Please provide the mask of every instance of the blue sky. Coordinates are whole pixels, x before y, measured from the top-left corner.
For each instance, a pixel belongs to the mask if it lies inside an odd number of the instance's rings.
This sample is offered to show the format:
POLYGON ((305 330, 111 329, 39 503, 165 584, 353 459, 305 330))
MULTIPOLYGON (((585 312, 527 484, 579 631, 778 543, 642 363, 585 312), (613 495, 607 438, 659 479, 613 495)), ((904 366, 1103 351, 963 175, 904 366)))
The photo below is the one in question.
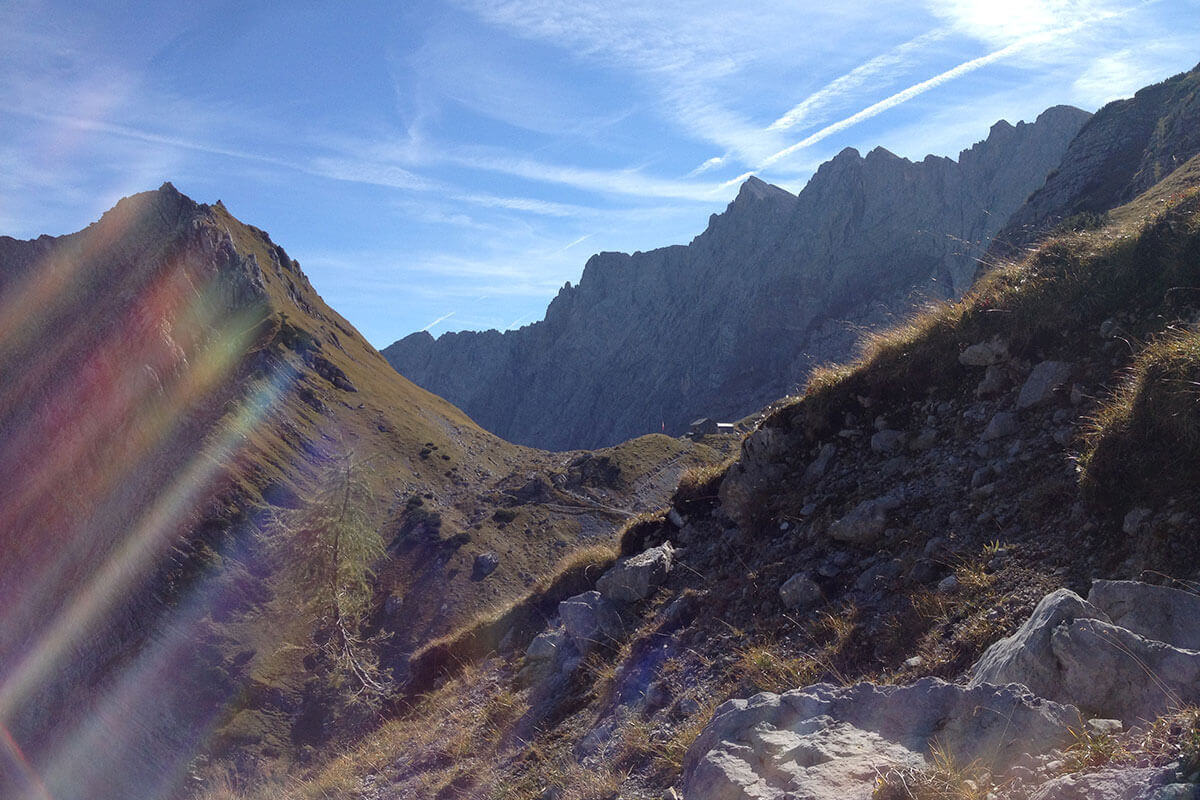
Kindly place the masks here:
POLYGON ((826 3, 710 0, 475 0, 390 2, 293 0, 287 2, 85 3, 3 0, 0 17, 0 233, 21 238, 79 230, 122 196, 170 182, 199 201, 223 200, 236 216, 265 229, 299 261, 323 296, 380 347, 415 330, 504 329, 536 321, 564 281, 577 281, 589 254, 604 250, 631 251, 690 241, 751 173, 796 192, 819 164, 849 145, 865 151, 879 144, 915 160, 929 153, 952 156, 983 137, 996 119, 1031 120, 1050 104, 1067 103, 1090 109, 1200 62, 1200 0, 1041 0, 826 3))

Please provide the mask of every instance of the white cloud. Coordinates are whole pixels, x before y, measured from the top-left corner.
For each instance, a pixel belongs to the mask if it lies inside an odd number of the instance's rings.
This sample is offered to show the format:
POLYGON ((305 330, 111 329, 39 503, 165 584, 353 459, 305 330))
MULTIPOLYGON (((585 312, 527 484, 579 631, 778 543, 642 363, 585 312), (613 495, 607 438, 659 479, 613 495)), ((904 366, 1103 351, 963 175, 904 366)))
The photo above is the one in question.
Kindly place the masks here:
POLYGON ((912 39, 862 64, 846 74, 840 76, 806 98, 769 125, 767 130, 785 130, 814 121, 820 121, 828 110, 843 101, 851 93, 878 82, 880 78, 907 71, 912 65, 912 61, 915 56, 946 36, 946 30, 935 30, 912 39))
POLYGON ((657 110, 695 139, 713 144, 742 163, 755 163, 784 145, 777 130, 765 129, 756 119, 762 99, 803 79, 796 52, 818 53, 844 31, 877 24, 878 17, 889 15, 892 3, 810 6, 798 10, 795 3, 778 0, 741 5, 715 0, 661 0, 652 4, 636 0, 581 0, 568 4, 550 0, 458 0, 485 21, 521 37, 549 43, 572 55, 631 76, 637 85, 657 97, 657 110))
POLYGON ((961 76, 1013 54, 1031 43, 1031 38, 1007 46, 991 53, 963 63, 938 75, 909 87, 869 106, 852 115, 821 129, 802 140, 773 154, 762 163, 763 167, 771 165, 784 159, 799 151, 870 118, 874 117, 930 90, 943 85, 961 76))
POLYGON ((729 182, 703 183, 660 178, 633 168, 619 169, 599 169, 543 162, 519 156, 510 156, 502 153, 471 155, 460 153, 448 153, 441 155, 443 159, 454 164, 540 182, 564 185, 587 191, 608 194, 707 202, 721 199, 727 192, 729 182))
POLYGON ((489 208, 499 208, 532 213, 545 216, 558 217, 575 217, 588 213, 593 210, 581 206, 529 198, 499 196, 477 193, 455 193, 450 198, 489 208))
MULTIPOLYGON (((1096 3, 1049 2, 1039 3, 1028 0, 1020 0, 1024 5, 1016 13, 1017 20, 1007 29, 1033 31, 989 53, 962 63, 933 77, 913 85, 817 131, 804 139, 773 154, 764 161, 761 166, 769 166, 861 122, 879 115, 918 96, 986 66, 1023 52, 1062 49, 1072 34, 1095 24, 1128 14, 1134 9, 1103 9, 1096 3), (1046 20, 1056 20, 1060 18, 1073 20, 1059 27, 1046 27, 1046 20), (1080 12, 1074 16, 1068 15, 1064 9, 1068 6, 1080 12), (1090 13, 1083 13, 1082 6, 1087 6, 1090 13)), ((983 21, 991 18, 992 10, 979 9, 977 15, 966 14, 971 24, 983 25, 983 21)), ((967 3, 964 7, 970 13, 976 6, 967 3)))
POLYGON ((425 190, 437 188, 435 184, 397 165, 347 157, 316 157, 303 169, 316 175, 342 181, 408 190, 425 190))
POLYGON ((958 31, 995 45, 1006 45, 1033 35, 1109 16, 1133 6, 1103 0, 1006 0, 1000 3, 993 0, 931 0, 929 6, 932 13, 948 22, 958 31))
POLYGON ((591 238, 596 234, 590 233, 579 237, 560 248, 552 252, 550 255, 555 256, 559 255, 591 238))
POLYGON ((710 158, 688 173, 688 177, 693 177, 712 169, 718 168, 724 165, 727 160, 727 156, 719 156, 710 158))
POLYGON ((1166 77, 1161 67, 1147 56, 1145 50, 1126 49, 1097 59, 1089 65, 1086 71, 1075 80, 1072 86, 1074 93, 1090 106, 1098 108, 1109 101, 1130 96, 1141 87, 1166 77))

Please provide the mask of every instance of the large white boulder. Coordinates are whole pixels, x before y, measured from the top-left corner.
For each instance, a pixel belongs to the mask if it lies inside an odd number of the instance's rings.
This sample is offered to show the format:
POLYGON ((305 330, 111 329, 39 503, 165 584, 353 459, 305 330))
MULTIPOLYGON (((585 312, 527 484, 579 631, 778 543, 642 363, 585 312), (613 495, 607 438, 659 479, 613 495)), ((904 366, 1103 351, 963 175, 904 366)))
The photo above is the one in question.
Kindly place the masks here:
POLYGON ((890 767, 920 767, 935 743, 964 764, 980 758, 1000 775, 1021 755, 1060 747, 1070 741, 1069 726, 1078 722, 1077 710, 1035 697, 1018 687, 978 686, 970 689, 929 678, 901 687, 861 683, 847 688, 821 684, 780 694, 763 693, 746 700, 733 700, 723 704, 686 754, 684 766, 684 796, 690 800, 795 800, 807 799, 870 800, 878 773, 890 767))
POLYGON ((1097 581, 1088 597, 1097 601, 1096 605, 1063 588, 1046 596, 1015 634, 992 645, 972 669, 969 685, 1019 683, 1045 698, 1075 705, 1091 716, 1117 718, 1129 724, 1154 719, 1172 707, 1200 701, 1200 649, 1192 649, 1200 637, 1200 605, 1187 593, 1134 582, 1097 581))
POLYGON ((1108 619, 1104 614, 1071 590, 1059 589, 1043 598, 1035 608, 1029 619, 1012 635, 995 643, 988 648, 971 670, 968 685, 1020 683, 1041 696, 1057 700, 1062 696, 1060 668, 1052 651, 1051 637, 1060 626, 1078 619, 1108 619))
POLYGON ((1165 643, 1144 638, 1126 629, 1097 620, 1080 619, 1055 631, 1052 637, 1052 651, 1061 673, 1061 687, 1054 699, 1077 705, 1089 715, 1120 719, 1127 724, 1153 720, 1172 708, 1195 704, 1200 698, 1200 651, 1181 649, 1165 643))

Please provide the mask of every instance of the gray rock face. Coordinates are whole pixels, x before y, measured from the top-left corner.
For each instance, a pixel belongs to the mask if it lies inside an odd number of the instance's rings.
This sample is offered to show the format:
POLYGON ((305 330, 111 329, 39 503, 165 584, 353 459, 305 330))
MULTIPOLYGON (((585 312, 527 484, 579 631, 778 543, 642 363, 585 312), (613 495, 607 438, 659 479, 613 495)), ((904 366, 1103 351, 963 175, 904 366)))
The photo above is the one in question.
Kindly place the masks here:
POLYGON ((668 542, 657 547, 649 549, 639 554, 622 559, 599 578, 596 585, 600 593, 606 598, 621 602, 636 602, 649 596, 653 589, 663 582, 671 569, 674 549, 668 542))
POLYGON ((1047 177, 1045 184, 1020 207, 996 237, 991 252, 1001 257, 1013 254, 1064 219, 1083 213, 1103 213, 1136 197, 1200 151, 1200 66, 1193 70, 1138 91, 1133 98, 1115 101, 1102 108, 1084 125, 1063 156, 1061 164, 1047 177))
POLYGON ((829 526, 829 536, 835 540, 862 545, 870 544, 877 540, 887 526, 888 513, 901 505, 901 499, 892 495, 861 502, 846 515, 829 526))
POLYGON ((620 621, 618 615, 609 602, 596 591, 589 591, 560 602, 558 608, 558 612, 563 624, 566 637, 580 653, 587 653, 594 647, 607 641, 620 631, 620 621))
POLYGON ((1060 687, 1055 696, 1061 699, 1068 698, 1086 712, 1118 718, 1129 724, 1156 718, 1171 708, 1194 704, 1200 697, 1200 652, 1178 648, 1166 643, 1147 639, 1126 629, 1097 620, 1077 620, 1056 630, 1051 639, 1052 652, 1060 672, 1060 687))
POLYGON ((539 662, 551 660, 557 657, 566 642, 566 635, 564 629, 553 629, 540 634, 532 640, 525 653, 525 658, 532 662, 539 662))
POLYGON ((489 552, 481 553, 476 556, 473 563, 472 576, 473 580, 482 580, 491 574, 498 567, 500 559, 497 553, 489 552))
POLYGON ((906 687, 859 684, 848 688, 820 684, 778 695, 763 693, 746 700, 733 700, 723 704, 686 754, 683 775, 684 796, 692 800, 780 800, 787 798, 835 798, 869 800, 879 771, 890 766, 920 767, 934 741, 962 764, 980 757, 1000 776, 1021 755, 1029 751, 1043 752, 1071 741, 1068 726, 1078 719, 1073 708, 1035 698, 1016 687, 979 686, 969 689, 928 678, 906 687))
POLYGON ((995 232, 1055 165, 1088 115, 1076 109, 1056 107, 1029 124, 996 123, 985 140, 952 159, 931 156, 916 164, 878 148, 864 157, 850 148, 822 166, 798 196, 751 178, 734 201, 689 244, 633 254, 601 253, 590 258, 577 287, 567 284, 551 302, 542 321, 508 332, 412 334, 382 351, 391 364, 405 376, 459 406, 484 427, 514 442, 550 449, 595 448, 665 427, 680 434, 694 418, 737 419, 798 388, 814 365, 850 356, 861 326, 883 325, 927 298, 958 295, 970 285, 977 262, 995 232))
POLYGON ((1120 719, 1127 724, 1153 719, 1171 708, 1200 701, 1200 651, 1182 645, 1195 643, 1200 635, 1200 617, 1194 614, 1196 598, 1185 593, 1140 583, 1103 581, 1093 591, 1095 598, 1117 613, 1122 625, 1106 615, 1105 611, 1065 589, 1046 596, 1016 633, 990 647, 972 669, 970 685, 1020 683, 1041 696, 1077 706, 1091 716, 1120 719))
POLYGON ((816 459, 811 463, 807 467, 804 474, 804 480, 806 483, 813 482, 820 479, 827 471, 833 459, 837 453, 837 446, 831 443, 826 443, 821 448, 816 459))
POLYGON ((1196 797, 1196 785, 1170 784, 1171 771, 1158 768, 1112 768, 1081 775, 1067 775, 1051 780, 1043 785, 1031 796, 1030 800, 1192 800, 1196 797))
POLYGON ((1113 624, 1127 629, 1146 638, 1170 643, 1178 647, 1200 651, 1200 596, 1183 590, 1131 581, 1096 580, 1093 584, 1088 596, 1088 602, 1105 613, 1113 624))
MULTIPOLYGON (((742 442, 741 458, 731 466, 720 486, 719 495, 722 506, 732 519, 740 524, 746 523, 759 509, 758 498, 761 493, 770 490, 776 480, 782 475, 781 458, 787 448, 787 436, 776 428, 763 427, 756 430, 742 442)), ((815 463, 809 467, 810 472, 819 465, 819 470, 823 473, 836 451, 834 445, 825 445, 815 463)))
POLYGON ((1072 367, 1071 363, 1058 361, 1043 361, 1035 366, 1023 385, 1017 398, 1016 407, 1021 410, 1035 407, 1051 401, 1056 393, 1070 378, 1072 367))
POLYGON ((989 422, 981 437, 983 441, 990 441, 1013 435, 1018 429, 1018 423, 1016 415, 1012 412, 1001 411, 996 413, 989 422))
POLYGON ((889 429, 884 429, 873 434, 870 443, 872 451, 880 453, 889 453, 901 449, 907 440, 907 436, 903 432, 889 429))
POLYGON ((1008 357, 1007 348, 1003 342, 984 342, 971 345, 964 349, 959 355, 958 359, 960 363, 966 366, 972 366, 985 367, 997 364, 1004 360, 1008 357))

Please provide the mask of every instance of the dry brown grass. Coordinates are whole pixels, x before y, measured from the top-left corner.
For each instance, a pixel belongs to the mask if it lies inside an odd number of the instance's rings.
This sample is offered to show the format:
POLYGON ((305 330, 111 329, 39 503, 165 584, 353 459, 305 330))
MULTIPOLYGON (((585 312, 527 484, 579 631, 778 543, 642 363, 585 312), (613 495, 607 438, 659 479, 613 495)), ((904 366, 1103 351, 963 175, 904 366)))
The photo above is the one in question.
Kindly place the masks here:
POLYGON ((1093 330, 1109 315, 1136 307, 1168 308, 1182 298, 1173 288, 1200 284, 1200 248, 1197 224, 1200 193, 1192 189, 1174 193, 1169 200, 1148 195, 1113 213, 1113 223, 1101 229, 1067 233, 1047 242, 1018 262, 998 264, 960 301, 933 305, 897 326, 865 335, 856 358, 849 363, 823 366, 813 371, 803 394, 792 402, 779 405, 762 423, 768 426, 798 424, 812 439, 828 436, 841 424, 841 412, 855 397, 888 398, 891 403, 923 399, 930 387, 955 387, 962 369, 956 357, 964 346, 1003 335, 1015 357, 1027 357, 1050 350, 1065 354, 1087 343, 1077 332, 1093 330))
POLYGON ((1168 332, 1143 349, 1132 363, 1122 384, 1095 413, 1080 464, 1083 487, 1093 496, 1124 506, 1135 501, 1193 490, 1200 485, 1200 333, 1179 329, 1168 332))
POLYGON ((521 745, 509 737, 514 722, 527 708, 521 695, 515 694, 496 675, 484 670, 468 668, 440 688, 420 699, 408 712, 387 723, 339 755, 305 772, 273 781, 265 781, 241 794, 218 782, 200 800, 320 800, 355 797, 362 792, 364 777, 373 776, 394 780, 418 796, 433 797, 443 790, 492 783, 496 765, 521 745))
POLYGON ((1119 737, 1109 733, 1095 732, 1082 725, 1071 729, 1073 740, 1064 752, 1065 771, 1072 773, 1101 767, 1117 763, 1123 763, 1132 759, 1132 754, 1119 737))
POLYGON ((674 500, 678 504, 685 505, 692 502, 699 501, 714 500, 717 496, 720 484, 729 468, 737 459, 736 455, 717 463, 689 468, 681 476, 674 500))
POLYGON ((463 626, 430 642, 414 653, 410 659, 410 678, 406 689, 409 695, 429 690, 437 680, 455 673, 494 652, 506 635, 513 634, 522 642, 532 639, 554 613, 559 602, 590 587, 616 557, 616 547, 609 545, 596 545, 579 550, 563 558, 551 573, 540 581, 527 593, 515 601, 485 612, 463 626))
POLYGON ((987 770, 978 761, 967 764, 958 763, 951 754, 936 746, 932 749, 927 767, 914 769, 890 768, 878 775, 875 789, 872 796, 873 800, 984 800, 992 795, 992 787, 987 770))
POLYGON ((740 678, 758 691, 780 693, 812 684, 826 670, 819 659, 805 654, 795 655, 787 652, 775 643, 757 643, 738 648, 735 668, 740 678))

